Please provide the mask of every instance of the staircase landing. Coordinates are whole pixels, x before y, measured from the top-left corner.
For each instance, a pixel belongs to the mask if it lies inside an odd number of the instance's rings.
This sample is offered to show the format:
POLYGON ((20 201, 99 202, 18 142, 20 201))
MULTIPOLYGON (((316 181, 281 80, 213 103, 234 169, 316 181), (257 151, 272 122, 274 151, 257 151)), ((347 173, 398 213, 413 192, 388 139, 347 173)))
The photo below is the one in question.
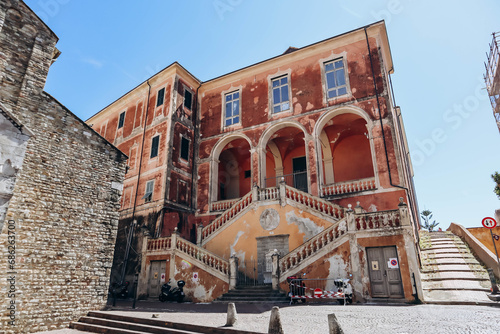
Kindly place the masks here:
POLYGON ((490 290, 490 283, 486 269, 476 259, 467 246, 461 239, 450 232, 434 232, 420 231, 420 242, 422 258, 422 267, 421 278, 424 296, 424 301, 428 303, 450 303, 479 304, 492 302, 486 297, 490 290))

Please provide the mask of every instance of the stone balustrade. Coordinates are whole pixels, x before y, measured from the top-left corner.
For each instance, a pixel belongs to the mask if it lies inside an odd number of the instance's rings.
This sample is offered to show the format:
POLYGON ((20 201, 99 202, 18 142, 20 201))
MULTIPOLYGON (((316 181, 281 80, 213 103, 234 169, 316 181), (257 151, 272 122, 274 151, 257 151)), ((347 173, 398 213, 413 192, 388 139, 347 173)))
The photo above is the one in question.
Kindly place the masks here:
POLYGON ((286 273, 300 264, 306 259, 314 255, 327 245, 335 241, 347 232, 347 225, 344 218, 336 224, 331 226, 318 234, 280 259, 280 270, 282 277, 286 277, 286 273))
POLYGON ((279 189, 280 188, 274 187, 270 188, 259 189, 259 200, 263 201, 266 200, 275 200, 280 198, 279 189))
POLYGON ((249 192, 249 193, 235 203, 218 217, 210 224, 203 228, 202 235, 203 239, 205 239, 223 226, 253 202, 253 192, 249 192))
POLYGON ((182 238, 175 233, 172 237, 153 239, 149 239, 147 245, 147 252, 151 253, 163 251, 164 252, 179 251, 193 259, 200 261, 200 262, 224 275, 229 275, 229 262, 210 252, 182 238))
POLYGON ((296 202, 304 205, 312 209, 337 219, 340 219, 344 217, 344 208, 339 205, 326 201, 314 196, 296 189, 296 188, 285 186, 285 195, 287 199, 290 199, 296 202))
POLYGON ((211 211, 224 211, 230 208, 237 202, 241 199, 237 198, 235 199, 226 200, 222 201, 219 201, 211 203, 210 210, 211 211))
POLYGON ((355 225, 357 231, 371 230, 375 229, 391 227, 400 227, 402 224, 400 210, 394 210, 392 211, 383 211, 371 213, 356 214, 354 218, 355 225))
POLYGON ((370 190, 376 190, 376 182, 374 177, 368 178, 358 180, 342 182, 324 186, 321 187, 321 195, 322 197, 360 192, 370 190))

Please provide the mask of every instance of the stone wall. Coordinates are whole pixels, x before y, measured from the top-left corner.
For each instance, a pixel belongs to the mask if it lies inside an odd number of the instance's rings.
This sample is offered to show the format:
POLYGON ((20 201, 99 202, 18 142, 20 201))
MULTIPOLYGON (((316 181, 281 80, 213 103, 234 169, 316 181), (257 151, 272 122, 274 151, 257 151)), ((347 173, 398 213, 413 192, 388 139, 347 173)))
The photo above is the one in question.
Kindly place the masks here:
POLYGON ((14 186, 17 175, 22 166, 28 140, 31 136, 31 132, 21 125, 4 107, 0 105, 0 232, 2 229, 6 212, 11 198, 13 194, 14 186))
POLYGON ((49 67, 57 51, 55 45, 57 38, 22 1, 0 1, 0 42, 2 49, 0 56, 0 102, 8 108, 19 121, 33 132, 33 137, 29 139, 21 170, 18 174, 0 238, 0 333, 25 333, 62 328, 91 310, 100 309, 106 304, 110 273, 117 230, 126 156, 109 143, 47 93, 42 91, 49 67))

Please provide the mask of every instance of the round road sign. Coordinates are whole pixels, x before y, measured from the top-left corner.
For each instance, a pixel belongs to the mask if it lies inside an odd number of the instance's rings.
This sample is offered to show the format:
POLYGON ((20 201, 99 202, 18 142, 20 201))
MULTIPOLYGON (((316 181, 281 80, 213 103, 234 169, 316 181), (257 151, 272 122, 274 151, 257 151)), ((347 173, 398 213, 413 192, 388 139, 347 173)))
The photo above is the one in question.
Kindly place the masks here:
POLYGON ((487 217, 482 220, 482 224, 485 228, 492 229, 496 227, 497 225, 497 223, 495 219, 490 217, 487 217))
POLYGON ((314 290, 314 296, 317 297, 321 296, 323 293, 323 291, 321 289, 317 288, 314 290))
POLYGON ((391 261, 391 265, 394 266, 398 265, 397 264, 397 260, 393 259, 391 261))

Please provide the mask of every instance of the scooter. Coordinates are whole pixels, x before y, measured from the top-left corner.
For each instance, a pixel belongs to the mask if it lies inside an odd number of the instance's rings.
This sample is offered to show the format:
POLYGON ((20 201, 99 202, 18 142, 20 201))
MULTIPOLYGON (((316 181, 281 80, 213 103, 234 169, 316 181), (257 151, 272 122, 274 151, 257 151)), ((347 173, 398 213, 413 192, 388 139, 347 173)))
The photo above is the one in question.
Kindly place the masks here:
POLYGON ((337 292, 343 292, 344 296, 344 298, 338 298, 337 300, 339 304, 343 305, 347 303, 348 304, 352 304, 353 296, 353 292, 351 284, 349 283, 349 279, 334 279, 334 284, 337 290, 337 292))
POLYGON ((109 289, 110 294, 113 298, 117 298, 124 299, 128 298, 128 289, 129 283, 127 280, 123 285, 119 285, 121 284, 115 282, 111 284, 110 288, 109 289))
POLYGON ((185 296, 183 290, 184 285, 185 287, 185 281, 181 280, 177 281, 177 287, 172 288, 170 284, 170 278, 167 283, 163 284, 161 288, 161 292, 159 296, 159 301, 164 302, 168 300, 176 301, 179 303, 183 302, 185 296))

